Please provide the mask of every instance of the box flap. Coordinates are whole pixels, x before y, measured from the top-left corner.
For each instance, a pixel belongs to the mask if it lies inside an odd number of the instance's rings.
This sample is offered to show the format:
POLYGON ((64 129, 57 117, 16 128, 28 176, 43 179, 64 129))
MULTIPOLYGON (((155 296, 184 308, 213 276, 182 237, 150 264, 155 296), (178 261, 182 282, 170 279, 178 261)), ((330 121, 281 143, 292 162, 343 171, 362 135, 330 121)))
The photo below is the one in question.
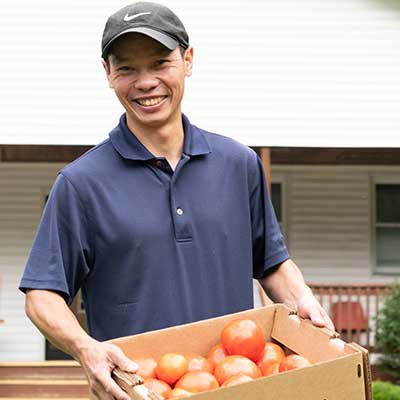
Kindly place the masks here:
POLYGON ((324 361, 332 360, 345 355, 359 352, 340 339, 338 334, 325 328, 322 329, 314 326, 311 321, 301 318, 287 307, 283 305, 279 304, 276 309, 276 313, 272 333, 272 337, 287 347, 291 350, 308 358, 310 362, 314 363, 324 361), (307 336, 307 340, 303 339, 307 336))

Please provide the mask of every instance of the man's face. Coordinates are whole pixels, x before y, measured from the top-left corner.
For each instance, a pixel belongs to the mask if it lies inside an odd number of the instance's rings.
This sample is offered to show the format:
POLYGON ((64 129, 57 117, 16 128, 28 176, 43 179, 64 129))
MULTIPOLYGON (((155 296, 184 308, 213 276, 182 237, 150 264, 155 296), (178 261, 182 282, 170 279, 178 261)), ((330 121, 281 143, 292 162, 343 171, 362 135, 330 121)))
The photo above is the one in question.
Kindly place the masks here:
POLYGON ((171 51, 156 41, 144 35, 138 34, 126 34, 116 41, 112 49, 112 53, 109 57, 109 66, 103 61, 110 87, 113 88, 120 102, 126 110, 128 126, 133 129, 153 127, 160 128, 181 118, 181 103, 184 91, 184 85, 185 77, 191 75, 192 68, 193 50, 189 48, 182 57, 179 47, 171 51))

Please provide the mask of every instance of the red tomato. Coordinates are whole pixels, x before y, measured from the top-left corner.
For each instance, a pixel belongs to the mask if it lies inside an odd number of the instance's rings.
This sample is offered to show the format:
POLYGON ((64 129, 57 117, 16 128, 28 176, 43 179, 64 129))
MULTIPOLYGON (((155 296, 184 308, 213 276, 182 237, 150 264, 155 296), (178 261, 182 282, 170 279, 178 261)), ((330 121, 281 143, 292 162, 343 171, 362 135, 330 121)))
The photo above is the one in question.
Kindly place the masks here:
POLYGON ((167 383, 157 379, 153 378, 150 378, 144 381, 145 388, 146 387, 150 390, 160 395, 165 399, 168 399, 172 390, 170 386, 167 383))
POLYGON ((180 354, 174 353, 165 353, 159 360, 157 364, 156 370, 156 374, 157 378, 162 380, 166 382, 171 385, 175 383, 178 379, 186 373, 188 369, 188 362, 184 356, 180 354))
POLYGON ((262 330, 254 321, 247 319, 240 319, 229 322, 223 329, 221 335, 221 343, 229 355, 241 355, 255 361, 257 361, 263 351, 265 344, 264 334, 262 330))
POLYGON ((206 358, 194 353, 189 353, 191 354, 185 354, 185 358, 187 359, 188 363, 188 372, 193 371, 203 371, 211 373, 213 372, 213 368, 212 368, 211 364, 206 358))
POLYGON ((187 391, 179 388, 175 388, 171 391, 169 399, 179 399, 188 397, 192 395, 193 393, 187 391))
POLYGON ((254 362, 247 358, 242 356, 228 356, 222 361, 218 364, 214 372, 214 374, 220 385, 221 385, 228 379, 236 375, 246 375, 254 379, 258 378, 262 376, 262 374, 260 370, 254 362))
POLYGON ((202 392, 214 389, 219 387, 217 380, 211 373, 202 371, 192 371, 188 372, 177 381, 174 388, 179 388, 194 393, 202 392))
POLYGON ((254 379, 246 375, 235 375, 225 381, 221 386, 222 387, 227 387, 232 386, 243 383, 251 381, 254 379))
POLYGON ((282 348, 277 344, 271 342, 267 342, 265 345, 264 349, 260 356, 259 361, 258 359, 257 365, 263 373, 264 375, 264 373, 263 369, 267 367, 272 361, 280 362, 285 358, 285 354, 282 348))
POLYGON ((137 372, 135 373, 137 374, 143 378, 143 379, 156 378, 155 370, 157 365, 157 361, 153 358, 148 356, 144 356, 140 357, 136 357, 132 359, 138 366, 139 368, 137 372))
POLYGON ((207 356, 208 361, 211 363, 212 370, 213 372, 218 363, 228 356, 227 351, 223 348, 222 344, 218 344, 214 346, 213 346, 209 352, 207 356))
POLYGON ((288 355, 280 364, 279 368, 279 372, 289 371, 290 370, 307 366, 311 365, 311 364, 306 358, 299 355, 293 354, 292 355, 288 355))
POLYGON ((269 364, 267 363, 263 364, 263 366, 261 369, 263 376, 269 376, 274 375, 279 373, 279 371, 280 363, 272 360, 269 364))

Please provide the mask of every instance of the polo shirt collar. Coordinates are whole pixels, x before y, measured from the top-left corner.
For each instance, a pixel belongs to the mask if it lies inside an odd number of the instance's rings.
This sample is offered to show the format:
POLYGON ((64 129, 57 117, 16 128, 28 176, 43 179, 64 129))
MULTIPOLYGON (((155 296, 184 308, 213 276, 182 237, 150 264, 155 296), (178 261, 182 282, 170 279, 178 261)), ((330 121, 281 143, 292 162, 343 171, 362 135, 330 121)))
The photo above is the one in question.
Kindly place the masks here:
MULTIPOLYGON (((143 145, 129 128, 126 123, 126 114, 123 114, 120 118, 118 126, 111 131, 109 135, 112 144, 116 151, 125 159, 147 161, 155 158, 155 156, 143 145)), ((196 156, 211 153, 211 149, 207 140, 203 132, 195 126, 191 124, 188 118, 182 114, 182 119, 184 131, 184 140, 183 153, 189 156, 196 156)))

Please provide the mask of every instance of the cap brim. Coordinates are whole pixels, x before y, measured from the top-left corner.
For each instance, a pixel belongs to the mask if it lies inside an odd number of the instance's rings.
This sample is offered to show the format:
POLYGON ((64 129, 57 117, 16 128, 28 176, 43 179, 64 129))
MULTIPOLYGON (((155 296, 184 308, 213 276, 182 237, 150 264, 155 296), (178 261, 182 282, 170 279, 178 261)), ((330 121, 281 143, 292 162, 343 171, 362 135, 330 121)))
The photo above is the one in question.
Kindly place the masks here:
POLYGON ((110 47, 115 40, 125 34, 130 33, 140 33, 150 37, 163 45, 172 51, 180 44, 169 36, 160 32, 149 28, 143 27, 134 27, 136 28, 131 28, 123 31, 114 37, 105 47, 102 52, 103 57, 110 48, 110 47))

